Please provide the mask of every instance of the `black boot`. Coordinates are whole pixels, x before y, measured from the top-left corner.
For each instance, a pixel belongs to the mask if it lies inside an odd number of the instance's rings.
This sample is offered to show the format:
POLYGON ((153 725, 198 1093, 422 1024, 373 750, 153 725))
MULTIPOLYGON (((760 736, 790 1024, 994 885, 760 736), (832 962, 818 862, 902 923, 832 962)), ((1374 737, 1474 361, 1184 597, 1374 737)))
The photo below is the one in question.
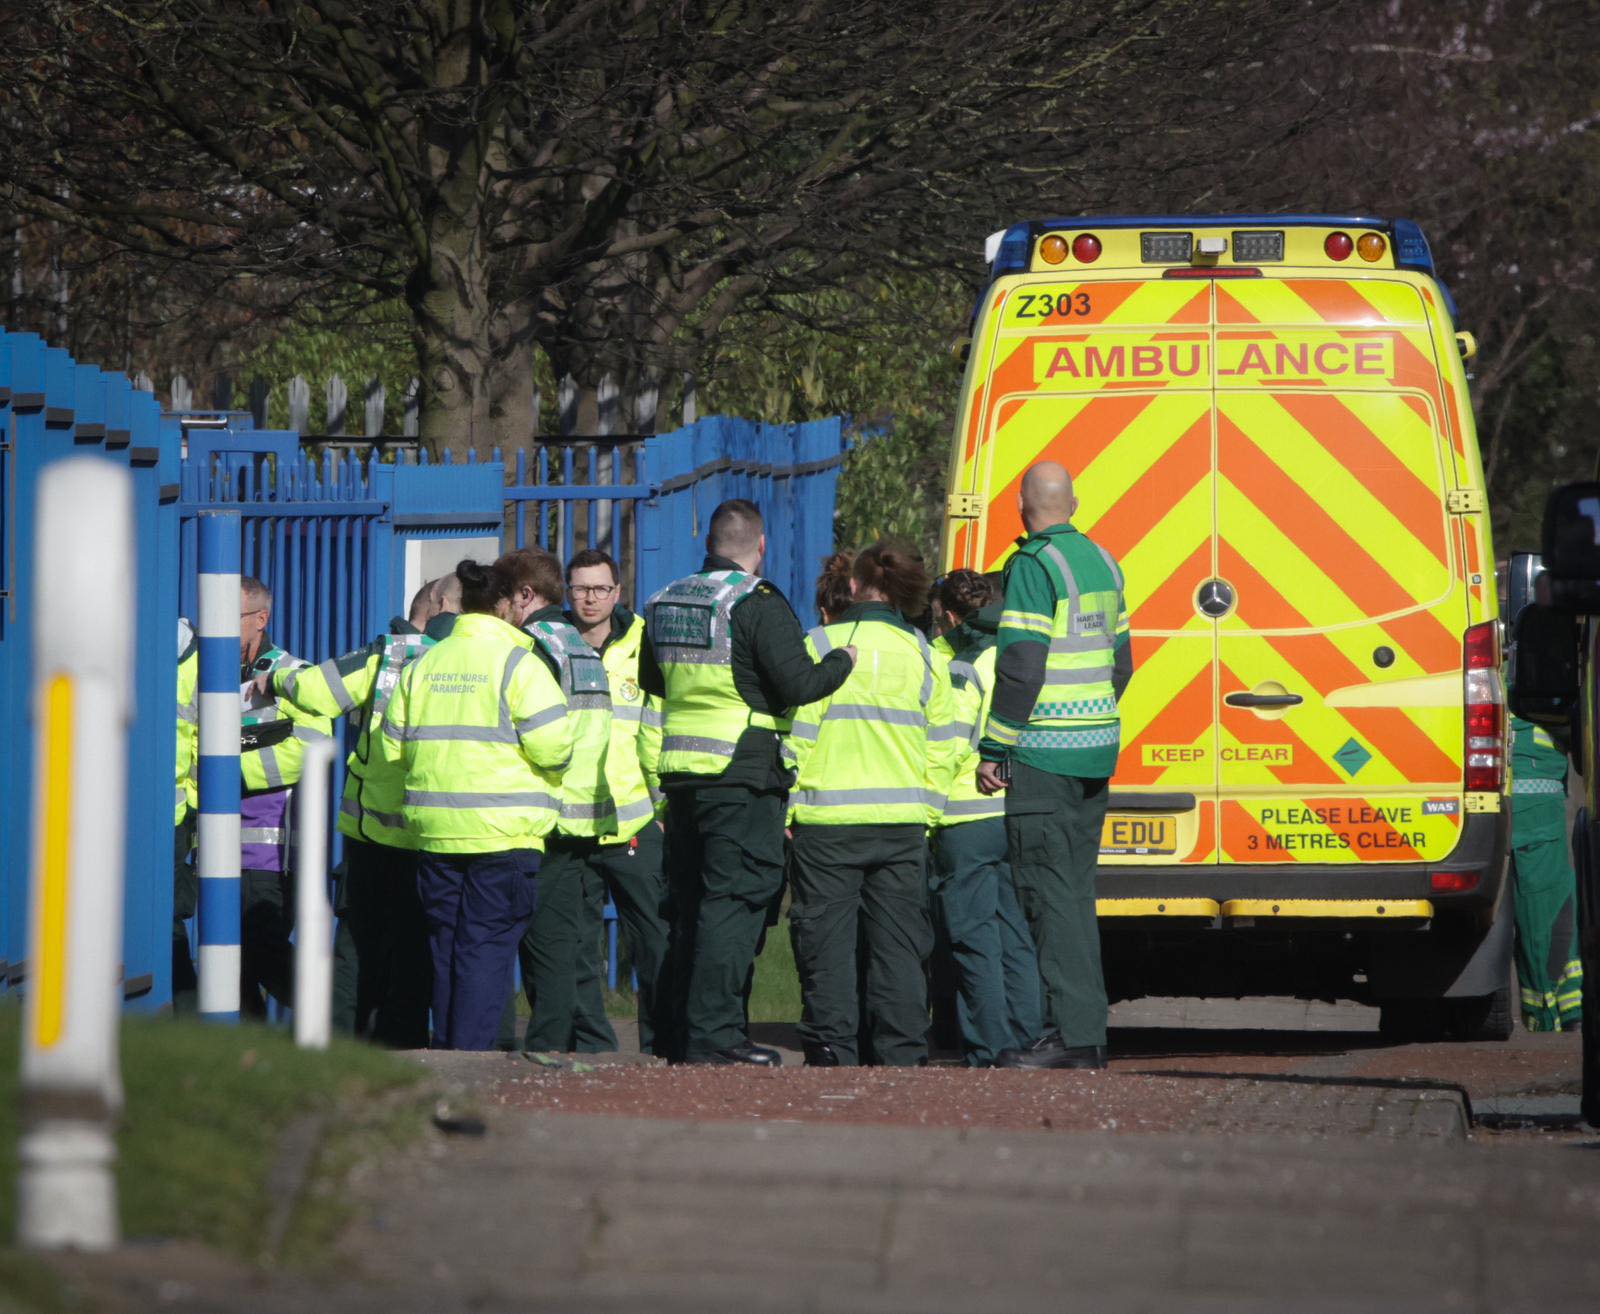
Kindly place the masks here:
POLYGON ((782 1065, 782 1056, 777 1050, 757 1045, 747 1040, 733 1047, 715 1051, 703 1057, 692 1057, 685 1061, 693 1064, 724 1065, 742 1064, 766 1067, 777 1067, 782 1065))
POLYGON ((804 1045, 804 1058, 805 1066, 828 1067, 840 1067, 840 1061, 837 1054, 831 1046, 823 1043, 814 1043, 804 1045))
POLYGON ((997 1057, 994 1066, 1002 1068, 1063 1069, 1104 1069, 1107 1065, 1106 1047, 1102 1046, 1066 1047, 1058 1032, 1049 1032, 1028 1048, 1003 1050, 997 1057))

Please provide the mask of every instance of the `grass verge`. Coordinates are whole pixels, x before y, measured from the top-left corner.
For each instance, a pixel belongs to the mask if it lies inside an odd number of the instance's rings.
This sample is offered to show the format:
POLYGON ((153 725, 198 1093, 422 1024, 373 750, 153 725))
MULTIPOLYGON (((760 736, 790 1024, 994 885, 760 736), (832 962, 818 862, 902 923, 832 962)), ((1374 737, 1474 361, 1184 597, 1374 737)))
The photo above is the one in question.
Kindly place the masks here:
MULTIPOLYGON (((118 1188, 123 1233, 126 1238, 192 1238, 246 1259, 314 1266, 328 1256, 345 1212, 336 1185, 358 1156, 404 1142, 427 1125, 423 1069, 367 1045, 337 1040, 326 1052, 300 1051, 285 1031, 256 1026, 225 1027, 164 1019, 128 1018, 122 1029, 122 1071, 126 1100, 119 1136, 118 1188), (302 1175, 284 1171, 284 1147, 293 1124, 310 1169, 302 1175)), ((20 1009, 0 1007, 0 1109, 17 1109, 20 1009)), ((14 1236, 17 1124, 0 1118, 0 1243, 14 1236)), ((26 1269, 13 1255, 0 1250, 0 1280, 26 1269)))

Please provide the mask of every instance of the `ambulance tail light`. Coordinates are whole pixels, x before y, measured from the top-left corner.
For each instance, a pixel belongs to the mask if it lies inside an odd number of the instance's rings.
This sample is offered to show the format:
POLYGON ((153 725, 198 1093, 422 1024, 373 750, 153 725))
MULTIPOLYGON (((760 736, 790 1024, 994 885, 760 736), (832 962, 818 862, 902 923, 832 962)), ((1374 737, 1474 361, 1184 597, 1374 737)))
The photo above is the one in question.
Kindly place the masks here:
POLYGON ((1464 645, 1465 671, 1465 791, 1501 793, 1504 783, 1506 752, 1506 697, 1500 669, 1498 623, 1492 621, 1470 627, 1466 632, 1464 645))
POLYGON ((1466 871, 1437 871, 1430 874, 1430 889, 1432 893, 1442 894, 1467 893, 1477 888, 1480 878, 1478 872, 1466 871))
POLYGON ((1337 261, 1344 261, 1354 252, 1355 244, 1347 233, 1340 231, 1336 231, 1329 234, 1325 239, 1324 246, 1325 254, 1331 259, 1337 261))
POLYGON ((1092 263, 1098 259, 1102 251, 1102 244, 1099 238, 1092 234, 1084 233, 1077 235, 1072 244, 1072 252, 1074 259, 1081 263, 1092 263))

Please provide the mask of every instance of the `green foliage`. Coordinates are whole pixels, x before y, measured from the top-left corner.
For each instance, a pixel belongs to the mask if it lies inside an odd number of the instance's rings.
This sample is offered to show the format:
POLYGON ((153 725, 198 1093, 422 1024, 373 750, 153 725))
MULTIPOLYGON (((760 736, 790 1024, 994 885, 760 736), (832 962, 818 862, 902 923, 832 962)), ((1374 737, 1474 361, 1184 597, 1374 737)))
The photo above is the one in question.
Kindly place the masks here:
POLYGON ((776 307, 745 315, 720 351, 707 409, 780 423, 840 414, 847 418, 850 446, 838 488, 836 542, 840 548, 859 548, 886 534, 909 539, 932 557, 939 529, 951 431, 962 371, 949 346, 965 328, 971 292, 953 280, 907 279, 895 284, 876 285, 867 296, 833 292, 782 300, 776 307))
POLYGON ((289 423, 288 384, 298 374, 310 384, 309 431, 327 432, 327 380, 338 374, 348 389, 346 433, 364 433, 364 396, 368 382, 377 377, 385 387, 385 434, 401 433, 406 390, 417 369, 407 310, 399 301, 387 301, 344 312, 309 309, 299 320, 289 323, 243 358, 236 372, 235 406, 248 407, 250 380, 261 376, 271 384, 268 425, 285 429, 289 423))
MULTIPOLYGON (((267 1181, 281 1135, 293 1120, 310 1113, 327 1119, 316 1172, 329 1174, 354 1138, 395 1135, 423 1125, 419 1102, 402 1114, 379 1098, 414 1090, 423 1070, 367 1045, 338 1040, 324 1053, 297 1049, 286 1031, 249 1025, 234 1028, 165 1019, 129 1018, 122 1030, 122 1073, 127 1102, 119 1134, 118 1181, 123 1231, 127 1237, 192 1237, 250 1259, 260 1258, 272 1204, 267 1181)), ((313 1189, 292 1222, 287 1240, 290 1256, 316 1259, 332 1236, 330 1210, 337 1213, 336 1196, 313 1189)), ((17 1109, 20 1009, 0 1008, 0 1108, 17 1109)), ((16 1120, 0 1118, 0 1238, 14 1232, 16 1120)))

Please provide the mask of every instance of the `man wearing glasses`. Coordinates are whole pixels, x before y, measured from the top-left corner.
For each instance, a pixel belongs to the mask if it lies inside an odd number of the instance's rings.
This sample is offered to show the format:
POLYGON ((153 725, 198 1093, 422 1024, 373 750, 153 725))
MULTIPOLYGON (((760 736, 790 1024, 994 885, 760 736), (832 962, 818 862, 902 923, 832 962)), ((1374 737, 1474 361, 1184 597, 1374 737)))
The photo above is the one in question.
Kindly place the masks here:
POLYGON ((617 833, 603 837, 587 857, 574 1024, 574 1047, 581 1051, 615 1050, 616 1037, 604 1015, 597 950, 603 925, 604 904, 609 893, 637 980, 640 1050, 647 1054, 657 1049, 656 1020, 664 1001, 663 982, 669 934, 669 913, 662 857, 662 834, 656 818, 661 798, 657 771, 662 731, 660 703, 643 692, 639 680, 639 659, 644 633, 644 620, 621 603, 620 573, 616 561, 603 551, 590 549, 577 553, 567 566, 568 618, 605 664, 612 699, 612 736, 604 774, 616 807, 617 833))

